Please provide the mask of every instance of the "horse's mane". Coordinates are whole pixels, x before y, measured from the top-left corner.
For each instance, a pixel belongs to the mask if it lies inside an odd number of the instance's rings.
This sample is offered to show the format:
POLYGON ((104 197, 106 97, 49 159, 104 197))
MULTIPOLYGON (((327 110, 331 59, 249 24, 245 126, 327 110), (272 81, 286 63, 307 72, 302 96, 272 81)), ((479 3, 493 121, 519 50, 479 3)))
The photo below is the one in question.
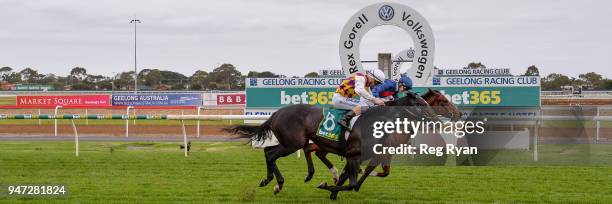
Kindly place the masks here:
POLYGON ((405 106, 411 105, 415 104, 415 101, 417 96, 414 94, 409 92, 403 97, 397 99, 396 101, 396 105, 405 106))
POLYGON ((426 97, 430 97, 434 94, 438 94, 437 90, 429 89, 429 91, 422 95, 412 92, 407 92, 405 96, 391 101, 386 102, 386 106, 404 106, 413 107, 410 109, 404 109, 410 112, 417 110, 416 115, 422 116, 427 115, 426 117, 434 120, 438 120, 437 116, 431 108, 428 103, 424 98, 426 97))
POLYGON ((439 93, 439 91, 435 90, 430 88, 429 90, 428 88, 428 91, 422 95, 420 95, 424 98, 430 97, 431 95, 439 93))
POLYGON ((408 92, 405 96, 391 101, 389 101, 385 104, 388 106, 404 106, 423 105, 427 105, 423 98, 432 94, 433 94, 431 89, 430 91, 421 96, 417 94, 412 92, 408 92))

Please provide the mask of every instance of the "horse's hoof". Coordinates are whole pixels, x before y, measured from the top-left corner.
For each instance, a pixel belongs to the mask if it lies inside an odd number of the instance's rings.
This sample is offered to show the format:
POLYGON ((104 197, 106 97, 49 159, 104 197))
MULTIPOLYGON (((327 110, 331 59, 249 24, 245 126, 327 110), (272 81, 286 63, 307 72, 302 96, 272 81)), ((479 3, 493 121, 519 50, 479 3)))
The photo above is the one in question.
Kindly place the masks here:
POLYGON ((359 192, 360 186, 356 186, 355 188, 354 186, 354 190, 355 192, 359 192))
POLYGON ((313 176, 312 175, 307 175, 305 178, 304 183, 305 181, 305 183, 310 181, 311 180, 313 176))
POLYGON ((279 186, 277 184, 274 188, 274 194, 278 194, 281 190, 279 186))
POLYGON ((337 195, 338 193, 339 192, 335 191, 331 193, 330 198, 332 200, 336 200, 337 199, 337 195))
POLYGON ((321 182, 317 188, 323 189, 327 187, 327 183, 326 182, 322 182, 322 184, 321 182))
POLYGON ((263 187, 267 185, 268 183, 269 182, 265 179, 262 179, 260 182, 259 187, 263 187))

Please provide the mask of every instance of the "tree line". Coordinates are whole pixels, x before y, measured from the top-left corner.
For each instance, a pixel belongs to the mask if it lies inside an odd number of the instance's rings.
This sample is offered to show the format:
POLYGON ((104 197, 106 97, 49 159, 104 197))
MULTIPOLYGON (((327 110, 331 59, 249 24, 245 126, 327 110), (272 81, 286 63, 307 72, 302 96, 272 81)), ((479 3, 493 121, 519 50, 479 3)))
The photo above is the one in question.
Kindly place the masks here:
MULTIPOLYGON (((141 90, 244 90, 244 79, 248 77, 288 77, 267 71, 261 72, 251 71, 244 75, 231 64, 223 64, 209 72, 202 70, 197 70, 190 77, 174 71, 155 69, 143 69, 138 72, 138 89, 141 90)), ((85 67, 74 67, 67 76, 59 76, 51 73, 47 74, 43 74, 32 68, 27 68, 17 71, 10 67, 2 67, 0 70, 0 81, 5 83, 20 84, 30 84, 47 85, 51 86, 56 90, 134 90, 134 71, 122 72, 113 76, 95 75, 89 74, 85 67)), ((319 75, 315 72, 311 72, 304 77, 316 77, 319 75)))
MULTIPOLYGON (((541 78, 541 84, 542 90, 560 90, 567 86, 577 87, 581 87, 588 90, 612 90, 612 79, 604 78, 602 75, 595 72, 586 72, 588 73, 579 74, 578 78, 569 76, 559 73, 551 73, 546 76, 541 78)), ((538 68, 534 65, 530 65, 527 69, 524 75, 527 76, 540 76, 538 68)))
MULTIPOLYGON (((587 72, 589 73, 579 74, 578 78, 569 76, 559 73, 552 73, 545 76, 541 76, 541 86, 542 90, 562 90, 564 86, 581 87, 585 89, 598 90, 612 90, 612 79, 605 78, 600 74, 593 72, 587 72)), ((540 76, 539 69, 534 65, 530 65, 526 70, 523 76, 540 76)), ((466 68, 485 68, 487 67, 480 62, 470 62, 466 68)))
MULTIPOLYGON (((145 69, 138 71, 138 78, 139 90, 244 90, 244 78, 280 78, 288 76, 267 71, 262 72, 250 71, 246 74, 242 74, 233 64, 223 64, 209 71, 197 70, 190 77, 174 71, 155 69, 145 69)), ((56 90, 134 90, 134 71, 122 72, 113 76, 93 75, 88 73, 85 67, 73 67, 68 76, 58 76, 51 73, 43 75, 33 68, 27 68, 17 71, 10 67, 1 67, 0 72, 0 81, 5 83, 22 84, 35 84, 52 86, 56 90)), ((564 86, 582 87, 586 89, 612 90, 612 79, 605 78, 600 74, 593 72, 581 74, 576 78, 557 73, 552 73, 542 78, 541 82, 542 90, 560 90, 564 86)), ((538 68, 534 64, 526 69, 524 76, 540 76, 538 68)), ((466 68, 487 68, 481 62, 470 62, 466 68)), ((303 77, 318 77, 317 72, 310 72, 303 77)))

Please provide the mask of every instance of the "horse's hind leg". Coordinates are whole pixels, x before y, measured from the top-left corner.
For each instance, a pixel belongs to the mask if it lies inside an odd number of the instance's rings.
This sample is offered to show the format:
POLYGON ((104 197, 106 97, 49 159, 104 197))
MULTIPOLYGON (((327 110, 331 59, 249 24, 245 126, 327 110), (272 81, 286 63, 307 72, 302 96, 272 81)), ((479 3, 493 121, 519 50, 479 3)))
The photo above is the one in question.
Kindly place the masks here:
POLYGON ((274 179, 273 174, 273 167, 271 166, 270 159, 269 159, 271 156, 273 151, 275 151, 279 145, 275 146, 264 147, 264 153, 266 162, 267 174, 266 178, 261 180, 259 186, 262 187, 266 186, 268 183, 274 179))
POLYGON ((274 187, 274 192, 275 194, 279 193, 282 189, 284 181, 284 179, 278 167, 275 162, 278 158, 287 156, 288 155, 298 150, 299 149, 287 148, 283 146, 279 145, 274 149, 275 150, 270 152, 269 157, 266 158, 269 163, 274 175, 276 178, 277 182, 277 186, 274 187))
POLYGON ((312 144, 305 145, 307 146, 303 148, 307 164, 308 172, 307 176, 305 178, 304 182, 307 182, 311 180, 313 176, 315 171, 312 159, 311 154, 316 149, 316 145, 312 144))

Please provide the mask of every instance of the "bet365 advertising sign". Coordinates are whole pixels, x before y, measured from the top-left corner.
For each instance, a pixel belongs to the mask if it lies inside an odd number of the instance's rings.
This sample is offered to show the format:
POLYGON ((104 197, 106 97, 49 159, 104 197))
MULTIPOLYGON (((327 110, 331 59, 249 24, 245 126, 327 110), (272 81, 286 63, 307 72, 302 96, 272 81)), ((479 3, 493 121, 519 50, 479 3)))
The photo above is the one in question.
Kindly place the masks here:
MULTIPOLYGON (((434 77, 433 86, 414 87, 413 91, 419 93, 425 93, 429 87, 440 91, 446 95, 448 99, 458 106, 471 107, 489 106, 510 107, 535 107, 540 106, 540 77, 512 76, 480 76, 476 77, 434 77)), ((342 81, 342 78, 246 78, 246 85, 247 109, 276 109, 284 106, 296 104, 309 104, 323 106, 330 106, 332 103, 332 97, 336 89, 342 81)))
MULTIPOLYGON (((447 76, 443 77, 433 77, 433 84, 432 88, 436 89, 443 93, 446 97, 456 105, 461 106, 475 107, 490 106, 513 107, 536 107, 540 106, 540 78, 536 76, 447 76)), ((415 87, 413 92, 423 93, 427 91, 425 87, 415 87)))
POLYGON ((341 78, 246 78, 246 86, 247 108, 269 108, 274 109, 289 105, 298 104, 309 104, 323 106, 330 106, 332 103, 332 98, 336 88, 339 86, 343 79, 341 78))

